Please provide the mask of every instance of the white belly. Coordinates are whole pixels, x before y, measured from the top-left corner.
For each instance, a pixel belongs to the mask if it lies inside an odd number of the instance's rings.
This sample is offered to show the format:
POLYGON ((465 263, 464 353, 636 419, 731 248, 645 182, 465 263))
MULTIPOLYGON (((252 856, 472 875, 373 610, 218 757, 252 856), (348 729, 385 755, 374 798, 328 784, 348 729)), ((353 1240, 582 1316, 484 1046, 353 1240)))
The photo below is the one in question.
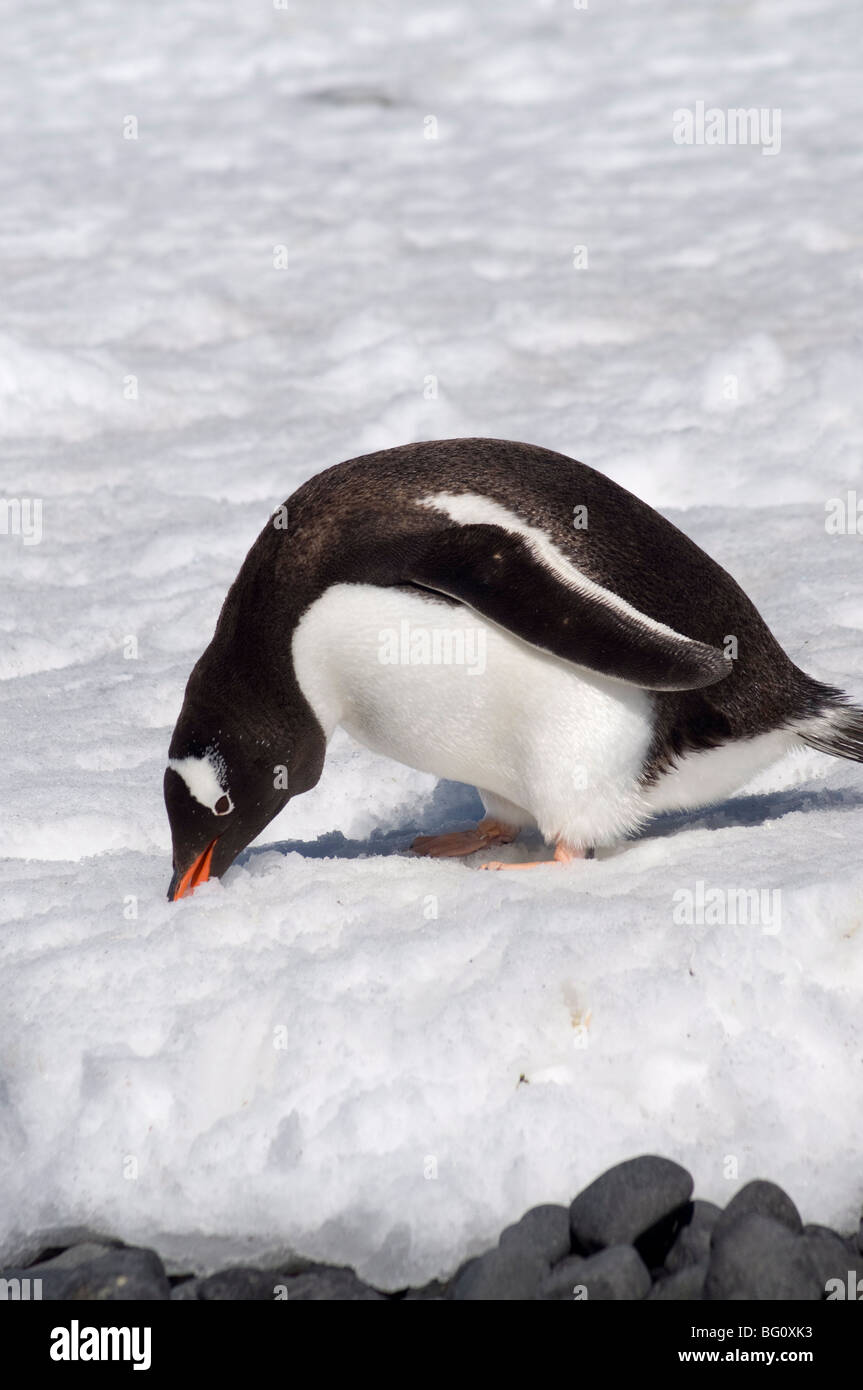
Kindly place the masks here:
POLYGON ((649 813, 638 780, 651 736, 652 706, 648 693, 549 657, 471 611, 419 593, 361 585, 339 585, 328 590, 305 614, 293 637, 293 660, 300 687, 329 738, 337 724, 370 749, 421 770, 476 786, 499 814, 499 799, 521 809, 520 824, 535 822, 549 843, 560 837, 573 846, 612 843, 644 821, 649 813))

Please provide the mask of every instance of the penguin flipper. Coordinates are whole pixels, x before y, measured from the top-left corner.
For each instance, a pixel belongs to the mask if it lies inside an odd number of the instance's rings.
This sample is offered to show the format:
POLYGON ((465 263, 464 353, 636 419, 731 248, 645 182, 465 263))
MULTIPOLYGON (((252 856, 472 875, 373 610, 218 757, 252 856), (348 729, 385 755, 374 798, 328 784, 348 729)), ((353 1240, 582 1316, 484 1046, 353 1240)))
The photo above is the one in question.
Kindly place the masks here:
POLYGON ((696 690, 713 684, 730 675, 733 664, 718 648, 693 640, 645 615, 622 598, 586 577, 554 546, 539 543, 528 534, 516 534, 499 525, 479 523, 440 530, 413 560, 405 577, 412 583, 454 598, 534 646, 600 674, 646 689, 660 691, 696 690))

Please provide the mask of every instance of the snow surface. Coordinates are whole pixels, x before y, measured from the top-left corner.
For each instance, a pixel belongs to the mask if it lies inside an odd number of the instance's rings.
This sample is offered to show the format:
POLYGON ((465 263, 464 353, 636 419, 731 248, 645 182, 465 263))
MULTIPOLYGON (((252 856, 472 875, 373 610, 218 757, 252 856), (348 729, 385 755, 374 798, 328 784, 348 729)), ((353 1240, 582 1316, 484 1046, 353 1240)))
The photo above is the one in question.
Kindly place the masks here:
POLYGON ((42 543, 0 533, 2 679, 0 1257, 36 1228, 86 1223, 159 1248, 180 1267, 210 1269, 226 1258, 264 1259, 285 1248, 344 1263, 389 1289, 448 1271, 535 1202, 568 1200, 607 1164, 652 1149, 691 1166, 699 1195, 721 1202, 758 1174, 784 1182, 808 1219, 853 1228, 863 1199, 863 768, 806 752, 790 756, 743 795, 705 814, 662 818, 624 851, 593 863, 508 876, 405 856, 412 834, 467 823, 479 810, 474 793, 379 759, 337 734, 320 786, 291 805, 229 877, 169 906, 170 847, 160 780, 187 673, 208 639, 226 589, 269 511, 309 475, 345 457, 423 437, 485 434, 547 444, 601 468, 664 510, 738 578, 799 664, 863 699, 863 534, 828 535, 824 505, 861 484, 860 310, 863 93, 858 12, 837 0, 702 5, 550 0, 299 0, 46 3, 16 9, 4 28, 0 247, 5 302, 0 337, 1 497, 44 500, 42 543), (672 112, 696 103, 782 110, 782 150, 674 145, 672 112), (781 891, 781 929, 674 922, 674 893, 697 885, 781 891))

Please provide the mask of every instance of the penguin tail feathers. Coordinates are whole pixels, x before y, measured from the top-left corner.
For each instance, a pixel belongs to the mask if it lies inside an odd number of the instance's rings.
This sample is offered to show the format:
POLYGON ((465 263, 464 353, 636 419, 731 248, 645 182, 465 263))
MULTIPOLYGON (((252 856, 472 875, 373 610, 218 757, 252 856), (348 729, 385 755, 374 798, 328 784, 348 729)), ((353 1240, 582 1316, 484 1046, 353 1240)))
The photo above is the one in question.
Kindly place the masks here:
POLYGON ((826 686, 819 686, 819 692, 822 696, 820 711, 805 718, 796 724, 796 732, 806 744, 820 751, 839 757, 863 763, 863 710, 852 704, 842 692, 826 686))

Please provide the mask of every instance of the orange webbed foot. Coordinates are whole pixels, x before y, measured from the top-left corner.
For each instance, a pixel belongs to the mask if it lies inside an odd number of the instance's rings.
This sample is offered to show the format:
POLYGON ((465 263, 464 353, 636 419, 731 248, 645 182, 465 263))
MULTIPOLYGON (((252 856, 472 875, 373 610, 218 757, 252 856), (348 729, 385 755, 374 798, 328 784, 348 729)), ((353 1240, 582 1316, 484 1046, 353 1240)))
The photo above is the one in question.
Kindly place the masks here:
POLYGON ((480 866, 484 870, 515 870, 534 869, 568 864, 577 860, 593 858, 594 854, 593 848, 575 848, 558 841, 556 845, 553 858, 549 860, 518 862, 490 861, 480 866))
POLYGON ((416 854, 431 857, 463 857, 487 848, 495 844, 511 843, 516 836, 517 830, 487 817, 471 830, 447 833, 431 836, 417 836, 412 843, 411 848, 416 854))

